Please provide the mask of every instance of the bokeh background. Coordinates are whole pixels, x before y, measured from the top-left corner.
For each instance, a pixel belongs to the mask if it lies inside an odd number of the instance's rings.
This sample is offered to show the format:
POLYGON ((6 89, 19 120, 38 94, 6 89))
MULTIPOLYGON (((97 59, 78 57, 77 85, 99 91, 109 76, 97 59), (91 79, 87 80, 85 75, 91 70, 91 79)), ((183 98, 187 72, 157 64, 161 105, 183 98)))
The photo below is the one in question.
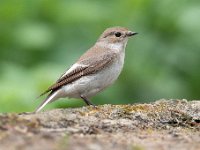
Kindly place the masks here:
MULTIPOLYGON (((33 111, 43 98, 36 100, 36 97, 50 85, 71 65, 77 60, 80 55, 93 45, 105 28, 115 26, 124 26, 140 34, 129 40, 126 50, 126 59, 124 69, 118 81, 112 86, 92 99, 95 104, 102 104, 106 103, 115 104, 123 104, 139 102, 148 102, 163 98, 195 99, 199 99, 200 95, 200 0, 106 0, 35 0, 0 0, 0 112, 16 112, 33 111)), ((81 100, 70 99, 64 99, 48 105, 45 109, 57 107, 77 107, 85 105, 81 100)))

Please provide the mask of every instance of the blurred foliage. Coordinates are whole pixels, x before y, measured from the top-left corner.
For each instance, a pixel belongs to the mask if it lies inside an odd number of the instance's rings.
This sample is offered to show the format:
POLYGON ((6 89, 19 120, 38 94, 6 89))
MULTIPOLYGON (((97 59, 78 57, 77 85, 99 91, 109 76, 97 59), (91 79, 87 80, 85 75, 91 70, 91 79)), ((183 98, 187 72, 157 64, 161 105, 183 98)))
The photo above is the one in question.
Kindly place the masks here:
MULTIPOLYGON (((78 57, 94 44, 98 37, 105 28, 115 26, 124 26, 140 34, 129 40, 126 50, 126 59, 124 69, 118 81, 111 87, 104 92, 93 98, 95 104, 100 104, 107 103, 116 104, 153 101, 162 98, 176 98, 199 99, 200 95, 200 68, 200 1, 196 0, 150 0, 112 0, 108 1, 104 0, 98 1, 92 0, 2 0, 0 2, 0 90, 0 112, 14 112, 33 111, 42 99, 36 100, 35 98, 57 79, 69 66, 75 62, 78 57)), ((62 107, 77 107, 81 105, 86 105, 80 100, 65 100, 56 101, 45 108, 62 107)))

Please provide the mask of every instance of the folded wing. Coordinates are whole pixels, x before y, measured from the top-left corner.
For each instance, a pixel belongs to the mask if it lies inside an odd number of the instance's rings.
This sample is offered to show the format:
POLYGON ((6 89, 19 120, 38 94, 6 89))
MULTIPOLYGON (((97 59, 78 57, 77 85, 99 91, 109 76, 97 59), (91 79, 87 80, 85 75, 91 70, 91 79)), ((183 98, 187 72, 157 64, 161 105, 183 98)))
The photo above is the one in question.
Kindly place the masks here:
POLYGON ((58 79, 56 83, 51 86, 44 92, 39 96, 41 96, 49 92, 53 93, 55 91, 63 86, 73 82, 74 81, 75 81, 83 76, 87 76, 88 75, 93 74, 101 70, 106 67, 111 63, 112 63, 113 59, 115 59, 116 55, 110 54, 105 54, 107 55, 103 55, 96 57, 98 58, 93 58, 87 59, 81 62, 78 63, 80 64, 75 64, 66 72, 58 79))

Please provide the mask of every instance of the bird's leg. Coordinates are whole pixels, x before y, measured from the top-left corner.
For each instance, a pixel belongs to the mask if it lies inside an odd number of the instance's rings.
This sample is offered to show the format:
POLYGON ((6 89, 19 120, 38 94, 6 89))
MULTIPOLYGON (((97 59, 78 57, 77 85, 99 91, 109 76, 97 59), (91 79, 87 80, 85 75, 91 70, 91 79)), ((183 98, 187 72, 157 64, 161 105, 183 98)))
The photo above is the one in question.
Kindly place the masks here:
POLYGON ((84 101, 87 105, 91 105, 95 107, 96 106, 92 103, 86 98, 82 96, 80 96, 84 101))

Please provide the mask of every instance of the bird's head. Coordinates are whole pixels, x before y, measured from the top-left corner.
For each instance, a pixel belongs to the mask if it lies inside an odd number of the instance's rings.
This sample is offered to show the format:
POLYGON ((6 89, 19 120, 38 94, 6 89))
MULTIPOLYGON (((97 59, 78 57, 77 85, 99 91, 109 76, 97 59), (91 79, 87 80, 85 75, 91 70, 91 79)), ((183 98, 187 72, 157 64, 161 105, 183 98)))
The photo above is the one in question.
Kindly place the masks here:
POLYGON ((113 28, 109 28, 104 31, 101 35, 98 40, 98 42, 105 42, 107 44, 116 44, 114 43, 119 44, 119 43, 122 44, 126 44, 128 40, 128 38, 137 34, 136 32, 133 32, 127 29, 128 28, 120 27, 111 27, 113 28))

